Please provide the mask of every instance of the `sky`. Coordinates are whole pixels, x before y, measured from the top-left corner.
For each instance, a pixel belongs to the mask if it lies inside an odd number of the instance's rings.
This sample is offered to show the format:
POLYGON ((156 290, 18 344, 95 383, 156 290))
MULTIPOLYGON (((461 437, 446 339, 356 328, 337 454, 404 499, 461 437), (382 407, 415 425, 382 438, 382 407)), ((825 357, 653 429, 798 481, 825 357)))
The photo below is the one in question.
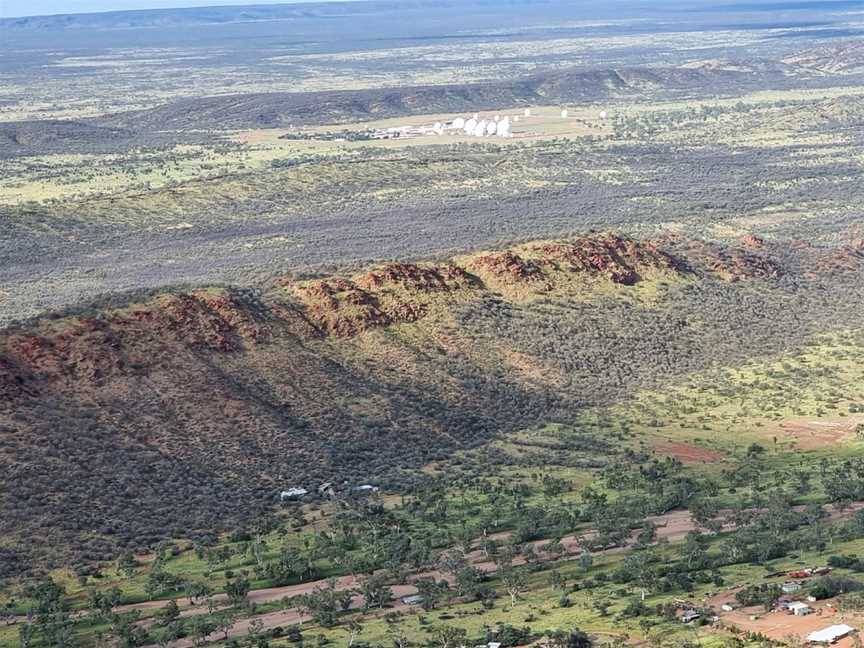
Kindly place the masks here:
POLYGON ((0 18, 40 15, 60 14, 139 9, 159 9, 181 7, 192 7, 224 5, 237 5, 290 4, 308 0, 0 0, 0 18))

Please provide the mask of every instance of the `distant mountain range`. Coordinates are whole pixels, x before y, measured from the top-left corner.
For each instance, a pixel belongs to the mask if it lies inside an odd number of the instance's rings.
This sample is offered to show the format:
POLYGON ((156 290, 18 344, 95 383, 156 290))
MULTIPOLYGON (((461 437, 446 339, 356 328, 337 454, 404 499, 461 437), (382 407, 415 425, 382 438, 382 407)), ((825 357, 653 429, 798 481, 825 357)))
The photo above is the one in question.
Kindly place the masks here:
MULTIPOLYGON (((472 8, 483 11, 484 6, 489 12, 494 9, 489 3, 478 0, 451 0, 447 1, 415 0, 392 2, 377 0, 349 0, 340 2, 321 2, 263 5, 222 6, 113 11, 95 13, 65 14, 11 18, 0 18, 0 29, 60 30, 71 29, 115 29, 157 27, 187 25, 225 24, 230 23, 336 17, 362 14, 369 15, 387 13, 472 8)), ((509 9, 523 5, 537 4, 534 0, 511 0, 504 5, 509 9)), ((561 4, 561 0, 542 2, 546 5, 561 4)))
POLYGON ((594 70, 570 69, 547 72, 511 81, 341 91, 256 93, 183 99, 150 109, 105 116, 93 121, 100 126, 133 130, 162 130, 264 128, 338 123, 442 112, 469 111, 602 100, 617 97, 647 95, 660 92, 681 96, 699 92, 729 93, 736 94, 769 86, 778 87, 787 83, 786 65, 776 64, 757 68, 740 64, 737 69, 686 68, 680 67, 603 69, 594 70))

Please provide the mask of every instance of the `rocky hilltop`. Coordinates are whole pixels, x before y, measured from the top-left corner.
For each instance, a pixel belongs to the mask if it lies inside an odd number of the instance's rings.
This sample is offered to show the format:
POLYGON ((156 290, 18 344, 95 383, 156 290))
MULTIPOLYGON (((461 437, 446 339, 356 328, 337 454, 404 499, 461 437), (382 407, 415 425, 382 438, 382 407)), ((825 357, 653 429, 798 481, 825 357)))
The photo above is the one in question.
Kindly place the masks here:
POLYGON ((0 334, 0 534, 11 539, 3 565, 7 574, 69 558, 86 561, 108 558, 120 547, 143 546, 164 536, 197 537, 273 506, 279 488, 333 480, 405 483, 412 469, 512 430, 549 420, 566 421, 578 407, 624 398, 643 387, 660 385, 711 364, 780 352, 822 329, 825 316, 837 324, 861 324, 855 285, 864 265, 861 244, 834 250, 771 244, 750 236, 735 247, 673 238, 640 242, 609 234, 592 234, 567 240, 534 242, 461 256, 446 262, 390 262, 349 275, 302 279, 281 276, 257 293, 228 288, 169 291, 109 309, 43 319, 0 334), (61 545, 72 555, 57 556, 61 545), (782 251, 795 253, 795 264, 782 251))

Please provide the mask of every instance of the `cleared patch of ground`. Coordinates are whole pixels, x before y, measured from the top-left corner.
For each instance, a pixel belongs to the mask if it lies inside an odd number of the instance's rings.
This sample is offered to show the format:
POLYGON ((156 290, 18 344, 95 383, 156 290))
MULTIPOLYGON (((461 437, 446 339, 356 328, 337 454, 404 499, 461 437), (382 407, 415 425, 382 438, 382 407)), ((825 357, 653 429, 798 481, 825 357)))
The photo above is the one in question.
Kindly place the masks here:
POLYGON ((776 425, 779 436, 785 440, 795 441, 795 446, 803 450, 815 450, 833 446, 856 438, 857 431, 864 428, 864 416, 847 416, 821 419, 805 418, 800 418, 785 420, 776 425))

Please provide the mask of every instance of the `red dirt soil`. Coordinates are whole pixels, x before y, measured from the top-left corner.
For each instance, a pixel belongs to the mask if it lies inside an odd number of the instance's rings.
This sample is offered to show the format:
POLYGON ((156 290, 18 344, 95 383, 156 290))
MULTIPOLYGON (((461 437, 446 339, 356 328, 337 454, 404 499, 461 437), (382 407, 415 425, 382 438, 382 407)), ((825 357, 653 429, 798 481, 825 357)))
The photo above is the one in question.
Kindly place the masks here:
POLYGON ((681 442, 676 442, 668 441, 655 446, 655 450, 660 454, 674 457, 686 465, 717 462, 725 458, 725 455, 720 452, 681 442))
POLYGON ((786 420, 778 424, 776 430, 778 438, 785 440, 794 440, 797 447, 803 450, 813 450, 832 446, 853 436, 857 428, 864 424, 864 415, 814 419, 810 418, 792 419, 786 420))

